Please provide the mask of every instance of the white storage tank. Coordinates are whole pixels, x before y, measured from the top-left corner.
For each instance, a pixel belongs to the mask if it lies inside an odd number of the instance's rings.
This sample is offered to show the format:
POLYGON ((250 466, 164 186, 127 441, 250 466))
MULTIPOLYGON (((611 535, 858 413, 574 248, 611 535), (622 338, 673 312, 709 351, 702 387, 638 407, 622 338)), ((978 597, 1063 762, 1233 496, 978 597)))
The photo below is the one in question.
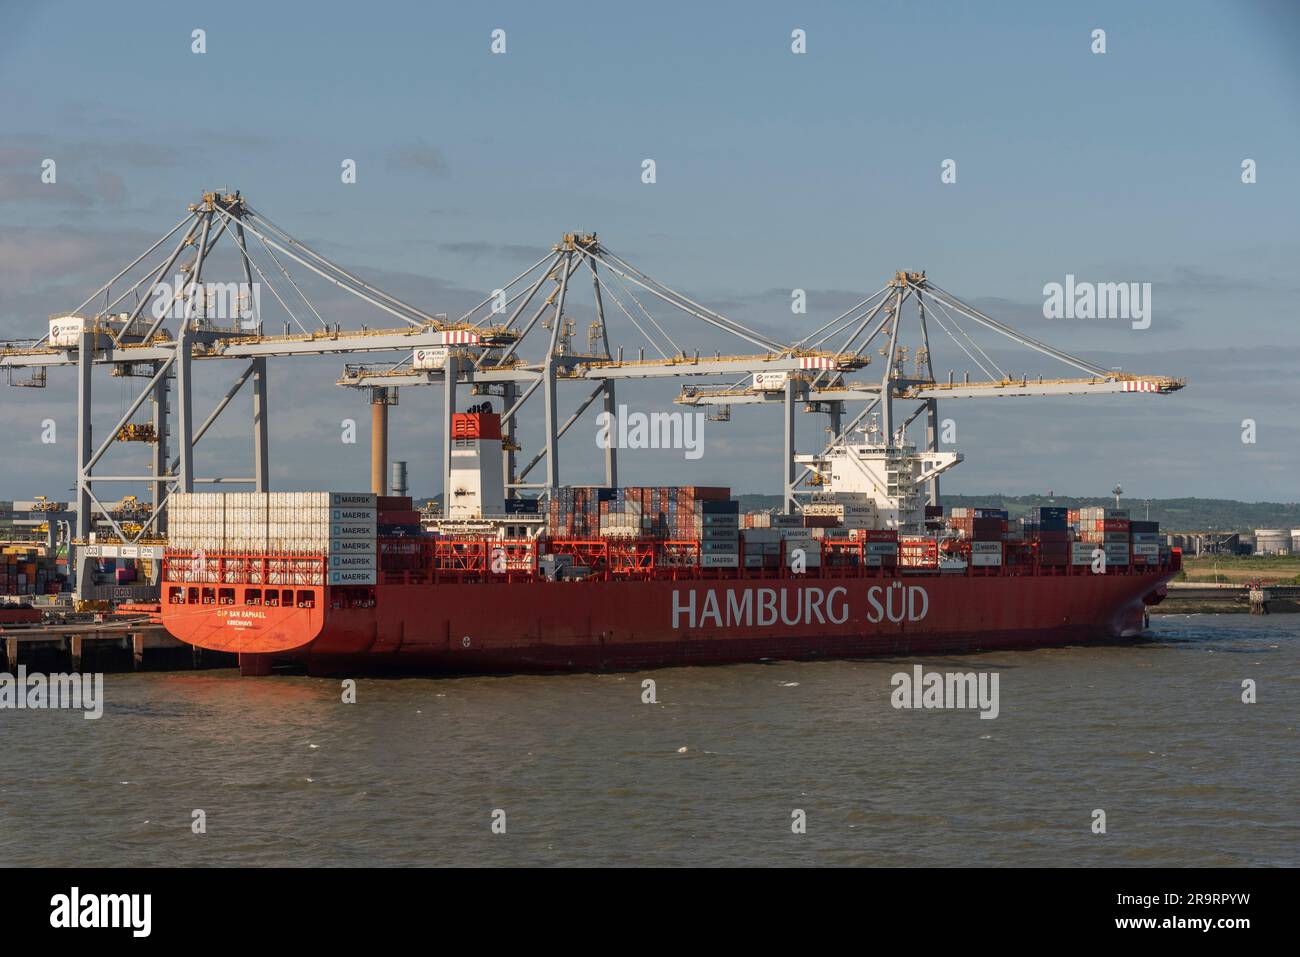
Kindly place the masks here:
POLYGON ((1291 553, 1291 530, 1277 529, 1255 529, 1255 553, 1261 555, 1285 555, 1291 553))

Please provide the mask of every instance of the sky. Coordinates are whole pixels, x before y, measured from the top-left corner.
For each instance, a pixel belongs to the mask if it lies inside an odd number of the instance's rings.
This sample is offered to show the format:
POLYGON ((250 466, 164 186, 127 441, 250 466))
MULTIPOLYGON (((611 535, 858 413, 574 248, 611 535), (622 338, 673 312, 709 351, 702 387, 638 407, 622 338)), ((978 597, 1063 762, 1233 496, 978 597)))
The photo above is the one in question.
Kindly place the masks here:
MULTIPOLYGON (((946 402, 965 461, 944 483, 949 492, 1103 494, 1119 481, 1132 496, 1295 501, 1300 463, 1300 337, 1295 306, 1300 280, 1300 6, 1283 2, 1014 3, 679 3, 586 5, 394 3, 0 3, 0 338, 34 339, 179 221, 204 189, 236 188, 274 222, 350 270, 429 311, 457 316, 539 258, 568 230, 590 230, 645 273, 740 322, 791 342, 876 290, 898 269, 924 270, 939 285, 1008 324, 1105 367, 1187 378, 1175 395, 946 402), (1043 317, 1044 286, 1070 275, 1082 281, 1151 283, 1151 324, 1043 317), (791 313, 791 290, 806 290, 807 314, 791 313), (56 160, 56 183, 41 182, 44 159, 56 160), (193 30, 205 30, 206 53, 193 53, 193 30), (806 53, 791 52, 794 29, 806 35, 806 53), (491 52, 493 30, 504 30, 505 53, 491 52), (356 182, 342 182, 343 161, 356 162, 356 182), (655 160, 655 182, 643 182, 643 160, 655 160), (1254 160, 1255 183, 1242 182, 1243 161, 1254 160), (943 182, 944 161, 955 162, 955 182, 943 182)), ((336 386, 342 358, 272 361, 272 487, 362 489, 369 483, 365 396, 336 386), (362 426, 357 444, 340 441, 346 418, 362 426)), ((625 451, 620 464, 624 484, 729 484, 738 492, 778 492, 781 479, 778 410, 736 408, 730 423, 706 422, 704 456, 688 462, 679 450, 625 451)), ((46 388, 5 390, 6 455, 0 456, 0 497, 65 496, 74 473, 75 376, 55 369, 46 388), (62 428, 57 442, 41 442, 45 419, 62 428)), ((407 460, 416 494, 440 491, 439 390, 406 388, 393 415, 392 456, 407 460)), ((199 472, 246 474, 251 445, 245 394, 198 447, 199 472)), ((561 479, 576 484, 600 481, 593 409, 567 436, 561 479)), ((327 322, 390 325, 364 304, 326 288, 309 296, 327 322)), ((101 372, 95 382, 97 428, 108 429, 126 407, 127 385, 101 372)), ((983 340, 1009 372, 1069 375, 1051 360, 983 340)), ((705 350, 748 347, 666 314, 674 339, 705 350)), ((213 403, 236 373, 233 363, 201 363, 198 406, 213 403)), ((624 389, 619 398, 639 408, 674 409, 675 383, 624 389)), ((823 416, 799 416, 798 449, 821 447, 823 416)), ((936 372, 970 368, 965 356, 934 342, 936 372)), ((611 335, 632 352, 645 341, 611 319, 611 335)), ((571 313, 583 331, 590 306, 576 301, 571 313)))

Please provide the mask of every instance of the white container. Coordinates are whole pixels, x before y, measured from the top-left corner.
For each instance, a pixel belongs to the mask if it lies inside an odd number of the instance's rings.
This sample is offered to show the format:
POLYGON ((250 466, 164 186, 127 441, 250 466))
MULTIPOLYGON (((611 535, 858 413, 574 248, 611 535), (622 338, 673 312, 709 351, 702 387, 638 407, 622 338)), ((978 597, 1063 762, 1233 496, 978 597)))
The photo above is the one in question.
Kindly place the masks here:
POLYGON ((372 554, 330 554, 329 559, 329 569, 369 571, 374 572, 376 568, 376 557, 372 554))

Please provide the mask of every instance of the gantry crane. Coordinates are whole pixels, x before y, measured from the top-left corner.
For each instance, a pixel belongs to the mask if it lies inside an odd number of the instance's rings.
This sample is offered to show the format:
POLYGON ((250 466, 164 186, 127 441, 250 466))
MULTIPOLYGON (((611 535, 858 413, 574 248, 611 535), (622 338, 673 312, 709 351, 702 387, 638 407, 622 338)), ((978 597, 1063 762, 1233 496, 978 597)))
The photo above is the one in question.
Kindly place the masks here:
MULTIPOLYGON (((849 382, 839 369, 793 376, 776 387, 758 380, 715 387, 684 387, 676 401, 691 406, 725 406, 784 401, 787 436, 792 435, 794 403, 803 402, 806 411, 827 413, 829 439, 818 454, 798 456, 790 465, 785 493, 787 510, 795 504, 797 495, 813 495, 826 485, 827 456, 844 445, 869 415, 881 420, 866 430, 872 443, 888 450, 910 448, 905 433, 925 413, 924 452, 932 456, 939 451, 938 404, 939 398, 972 398, 1115 394, 1168 394, 1184 387, 1185 380, 1162 375, 1137 375, 1101 367, 1011 328, 936 285, 921 271, 899 271, 877 291, 798 341, 796 347, 820 347, 843 335, 838 353, 850 353, 867 362, 873 344, 884 364, 878 380, 849 382), (1008 374, 965 327, 964 323, 1069 366, 1084 376, 1054 377, 1008 374), (937 326, 987 378, 972 380, 969 370, 958 380, 951 370, 943 381, 934 376, 930 325, 937 326), (915 409, 902 421, 895 415, 895 401, 917 402, 915 409), (845 402, 862 401, 863 407, 845 424, 845 402), (904 310, 911 304, 917 321, 913 331, 905 326, 904 310), (913 345, 908 345, 909 330, 917 335, 913 345), (910 374, 907 367, 909 354, 915 362, 910 374), (805 466, 796 475, 795 465, 805 466)), ((939 476, 945 468, 927 472, 926 489, 930 505, 939 503, 939 476)))
MULTIPOLYGON (((0 343, 0 362, 12 385, 45 384, 48 369, 71 368, 77 376, 76 546, 87 547, 98 516, 108 521, 112 535, 100 534, 94 549, 105 555, 112 537, 134 548, 144 537, 164 534, 167 496, 205 484, 244 484, 265 492, 269 486, 269 443, 268 359, 408 350, 441 344, 444 332, 456 328, 443 314, 430 313, 384 291, 324 257, 252 208, 238 191, 205 191, 180 221, 75 308, 52 316, 41 336, 0 343), (195 448, 243 387, 252 383, 252 464, 247 474, 203 474, 196 469, 195 448), (145 380, 111 428, 91 433, 97 410, 94 370, 104 368, 127 382, 134 378, 145 380), (347 293, 381 315, 382 326, 326 321, 306 293, 310 283, 347 293), (221 367, 219 360, 233 360, 240 370, 210 414, 195 424, 194 377, 199 366, 221 367), (95 489, 106 482, 148 488, 149 514, 125 527, 95 489), (144 446, 148 461, 144 467, 108 472, 101 464, 113 446, 144 446), (230 254, 233 275, 217 276, 217 249, 230 254), (148 423, 132 421, 146 402, 151 411, 148 423), (14 371, 28 370, 31 379, 15 381, 14 371), (297 278, 289 274, 289 263, 303 270, 297 278), (283 332, 270 333, 279 320, 283 332)), ((491 343, 510 340, 486 327, 477 333, 491 343)))
MULTIPOLYGON (((450 417, 457 408, 457 389, 467 385, 474 394, 500 397, 505 448, 504 481, 509 496, 530 488, 542 494, 560 485, 560 440, 598 398, 611 416, 616 410, 616 383, 621 380, 792 373, 814 370, 847 373, 867 365, 863 357, 820 348, 790 347, 773 336, 726 317, 654 279, 608 249, 594 232, 566 232, 547 255, 458 318, 459 331, 445 333, 445 341, 434 350, 415 350, 401 361, 384 366, 348 364, 338 384, 358 388, 442 385, 445 434, 450 434, 450 417), (520 469, 516 461, 518 412, 536 394, 543 402, 543 434, 535 455, 520 469), (693 343, 702 327, 727 340, 739 339, 756 350, 742 354, 683 347, 668 329, 674 321, 690 323, 693 343), (573 318, 565 311, 578 302, 576 273, 590 279, 590 322, 585 353, 573 351, 573 318), (638 346, 635 356, 610 340, 607 303, 612 305, 656 355, 647 357, 646 346, 638 346), (585 384, 586 394, 571 414, 561 421, 558 406, 559 386, 570 383, 585 384), (647 309, 643 298, 667 307, 672 321, 647 309), (526 482, 529 472, 544 463, 544 481, 526 482), (484 337, 488 331, 514 333, 509 343, 484 337), (524 347, 539 344, 526 359, 524 347)), ((617 448, 605 448, 605 484, 618 485, 617 448)), ((450 446, 444 450, 444 488, 450 471, 450 446)))
MULTIPOLYGON (((0 366, 44 376, 48 368, 75 368, 78 384, 76 543, 85 544, 98 512, 124 543, 163 533, 166 497, 202 484, 245 484, 264 492, 269 486, 268 358, 400 353, 398 361, 380 366, 348 362, 339 384, 367 390, 375 406, 375 432, 386 432, 387 410, 403 385, 441 385, 444 483, 450 471, 451 423, 459 388, 501 398, 507 487, 512 496, 528 488, 544 494, 561 484, 560 439, 597 399, 613 415, 620 380, 725 379, 682 388, 676 402, 713 408, 717 421, 729 416, 731 405, 777 403, 784 407, 782 458, 787 511, 796 506, 799 483, 821 474, 817 455, 800 462, 793 442, 796 406, 829 415, 831 440, 822 456, 878 408, 883 445, 894 448, 922 410, 927 412, 926 451, 937 451, 936 400, 956 397, 1174 391, 1182 380, 1113 373, 1022 335, 937 287, 924 273, 901 272, 876 293, 795 343, 731 319, 653 278, 610 250, 593 232, 568 232, 536 262, 454 321, 395 297, 324 257, 251 207, 239 191, 205 191, 176 225, 73 310, 52 316, 44 336, 0 345, 0 366), (200 474, 194 448, 245 384, 251 383, 253 445, 249 475, 200 474), (1053 380, 1006 375, 957 323, 957 316, 1074 367, 1083 377, 1053 380), (147 380, 102 442, 92 440, 93 371, 102 366, 121 377, 147 380), (344 325, 323 316, 305 292, 310 282, 344 292, 382 314, 389 326, 344 325), (987 376, 979 380, 934 377, 928 332, 930 320, 942 328, 987 376), (198 367, 233 359, 242 370, 200 425, 194 426, 193 380, 198 367), (149 513, 125 528, 94 492, 99 483, 133 483, 149 488, 149 513), (530 460, 520 468, 519 410, 535 395, 543 403, 543 433, 530 460), (137 442, 148 449, 149 465, 132 473, 105 475, 99 465, 111 446, 137 442), (213 251, 225 238, 237 280, 212 281, 213 251), (901 329, 904 304, 918 310, 921 341, 909 348, 901 329), (611 340, 611 315, 645 340, 633 350, 611 340), (585 393, 569 417, 560 419, 559 391, 573 383, 585 393), (870 347, 880 339, 881 376, 858 382, 849 377, 873 366, 870 347), (921 403, 898 427, 894 402, 921 403), (575 321, 589 308, 586 341, 578 348, 575 321), (152 411, 148 424, 131 421, 147 401, 152 411), (580 303, 579 285, 589 285, 590 305, 580 303), (544 462, 544 480, 525 481, 544 462), (846 405, 864 403, 846 423, 846 405), (744 352, 724 348, 738 338, 744 352)), ((605 449, 604 481, 618 485, 617 448, 605 449)), ((371 472, 376 491, 384 491, 386 449, 371 472)))
MULTIPOLYGON (((504 349, 462 332, 433 351, 419 352, 387 366, 348 365, 338 384, 355 388, 442 385, 444 417, 455 411, 458 387, 502 397, 506 442, 516 447, 514 422, 522 405, 539 390, 543 396, 544 434, 536 454, 520 471, 512 451, 506 456, 504 481, 509 495, 524 489, 546 490, 559 484, 559 440, 597 399, 612 413, 617 380, 728 377, 727 385, 683 384, 675 402, 709 408, 712 421, 728 421, 732 405, 775 404, 783 406, 783 467, 786 511, 826 484, 821 458, 846 441, 873 413, 884 420, 869 433, 887 449, 906 446, 905 431, 925 412, 927 466, 925 483, 928 500, 938 503, 940 474, 954 462, 940 466, 937 399, 1005 396, 1119 394, 1166 394, 1182 387, 1184 380, 1163 376, 1140 376, 1102 368, 1014 330, 934 285, 922 271, 899 271, 878 291, 791 345, 727 318, 658 282, 610 251, 593 233, 566 233, 546 258, 503 286, 496 300, 486 299, 459 319, 475 329, 489 316, 506 317, 500 328, 519 331, 517 339, 504 349), (959 318, 1071 367, 1083 376, 1056 378, 1007 375, 959 322, 959 318), (690 319, 765 350, 742 354, 684 348, 641 299, 667 305, 676 317, 690 319), (573 274, 585 266, 591 277, 593 318, 585 354, 575 354, 564 336, 566 309, 574 300, 573 274), (941 328, 988 378, 949 374, 944 382, 933 375, 930 324, 941 328), (798 407, 827 415, 829 440, 816 456, 799 456, 795 449, 795 413, 798 407), (647 357, 644 345, 630 358, 624 345, 612 346, 605 304, 610 303, 658 356, 647 357), (563 422, 555 409, 558 384, 585 381, 590 391, 563 422), (522 357, 530 333, 539 325, 551 334, 526 362, 522 357), (878 378, 857 382, 847 377, 873 365, 873 345, 884 363, 878 378), (917 312, 918 341, 909 345, 903 312, 910 304, 917 312), (894 415, 894 402, 918 402, 920 407, 900 422, 894 415), (527 483, 528 472, 545 461, 546 481, 527 483), (846 405, 859 402, 864 405, 846 422, 846 405), (523 317, 548 283, 539 307, 523 317)), ((616 449, 605 449, 605 484, 617 485, 616 449)), ((449 466, 449 451, 444 462, 444 487, 449 466)))

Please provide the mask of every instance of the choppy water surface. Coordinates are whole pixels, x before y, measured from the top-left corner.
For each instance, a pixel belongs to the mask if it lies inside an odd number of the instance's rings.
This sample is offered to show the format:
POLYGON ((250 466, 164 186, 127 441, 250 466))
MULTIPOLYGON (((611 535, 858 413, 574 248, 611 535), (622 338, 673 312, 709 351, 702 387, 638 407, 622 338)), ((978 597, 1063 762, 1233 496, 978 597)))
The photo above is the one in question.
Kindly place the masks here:
POLYGON ((0 781, 0 865, 444 865, 569 864, 658 865, 1295 865, 1300 862, 1298 719, 1300 712, 1300 616, 1156 616, 1151 644, 919 659, 731 666, 600 676, 361 680, 356 705, 341 704, 339 681, 310 678, 241 679, 233 671, 106 676, 106 714, 96 722, 68 712, 0 711, 0 733, 7 769, 0 781), (889 678, 919 661, 929 670, 999 672, 1001 714, 983 721, 973 712, 894 710, 889 678), (642 679, 656 680, 658 704, 642 704, 642 679), (1258 704, 1240 702, 1245 677, 1258 683, 1258 704), (792 810, 807 812, 807 834, 791 833, 792 810), (1089 830, 1096 807, 1107 812, 1107 834, 1089 830), (491 833, 493 809, 505 811, 506 834, 491 833), (190 830, 195 808, 206 811, 207 833, 190 830))

